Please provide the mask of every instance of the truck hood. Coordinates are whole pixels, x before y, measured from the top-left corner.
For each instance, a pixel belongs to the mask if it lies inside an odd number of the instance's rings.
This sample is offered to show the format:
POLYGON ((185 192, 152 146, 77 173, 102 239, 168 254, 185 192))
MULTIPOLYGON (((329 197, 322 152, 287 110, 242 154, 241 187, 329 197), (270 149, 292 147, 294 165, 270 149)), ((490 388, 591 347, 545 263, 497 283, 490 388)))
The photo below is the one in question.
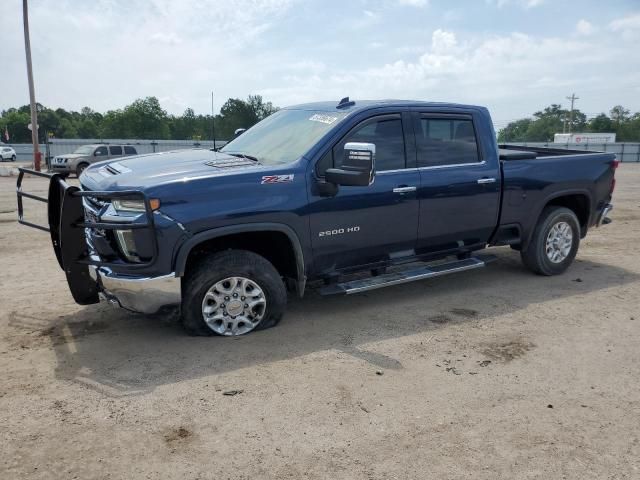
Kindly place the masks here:
POLYGON ((137 188, 141 189, 175 181, 186 181, 196 178, 220 176, 255 170, 260 170, 266 168, 252 160, 204 149, 189 149, 128 157, 94 164, 85 170, 80 179, 83 186, 91 190, 119 190, 131 188, 137 188))

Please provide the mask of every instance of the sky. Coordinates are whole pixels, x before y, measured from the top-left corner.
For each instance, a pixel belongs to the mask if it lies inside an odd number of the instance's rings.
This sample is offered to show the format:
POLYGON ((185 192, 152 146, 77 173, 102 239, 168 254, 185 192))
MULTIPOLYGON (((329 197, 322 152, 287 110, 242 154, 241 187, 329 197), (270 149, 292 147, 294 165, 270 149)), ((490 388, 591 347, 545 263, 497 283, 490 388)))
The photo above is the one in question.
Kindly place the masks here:
MULTIPOLYGON (((245 98, 250 94, 259 94, 279 107, 317 100, 398 98, 478 104, 490 107, 497 128, 556 102, 568 106, 567 96, 577 93, 576 107, 591 116, 620 104, 633 111, 640 111, 640 0, 248 0, 29 0, 31 40, 37 101, 49 107, 79 110, 86 105, 100 112, 121 108, 140 97, 156 96, 168 113, 179 114, 189 107, 202 114, 210 113, 212 90, 216 113, 228 97, 245 98)), ((22 25, 22 1, 3 0, 0 40, 0 109, 23 105, 29 102, 22 25)))

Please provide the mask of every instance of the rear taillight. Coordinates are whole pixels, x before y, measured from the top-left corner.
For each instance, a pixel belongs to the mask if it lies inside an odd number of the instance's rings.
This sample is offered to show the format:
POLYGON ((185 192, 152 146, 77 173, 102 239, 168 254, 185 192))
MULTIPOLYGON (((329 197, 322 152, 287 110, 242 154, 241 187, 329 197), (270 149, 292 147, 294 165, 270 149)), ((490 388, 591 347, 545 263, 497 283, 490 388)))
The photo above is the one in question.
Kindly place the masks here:
POLYGON ((614 176, 612 178, 610 186, 610 195, 613 194, 616 184, 615 175, 615 171, 619 166, 620 162, 618 159, 614 159, 611 163, 611 167, 614 172, 614 176))

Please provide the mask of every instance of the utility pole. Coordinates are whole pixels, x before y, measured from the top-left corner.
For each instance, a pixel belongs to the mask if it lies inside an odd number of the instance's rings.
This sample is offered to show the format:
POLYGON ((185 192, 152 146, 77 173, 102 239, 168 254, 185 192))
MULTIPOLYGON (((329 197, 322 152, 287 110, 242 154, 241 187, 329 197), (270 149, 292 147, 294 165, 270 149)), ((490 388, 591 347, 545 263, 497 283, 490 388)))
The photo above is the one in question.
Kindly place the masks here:
POLYGON ((214 104, 213 90, 211 93, 211 102, 212 122, 212 136, 213 138, 214 152, 216 148, 215 125, 214 104))
POLYGON ((23 0, 23 19, 25 43, 25 48, 27 68, 28 81, 30 100, 31 121, 32 129, 32 138, 34 158, 34 168, 36 171, 40 171, 41 154, 39 151, 39 142, 36 105, 32 66, 29 28, 28 17, 28 4, 27 0, 23 0))
POLYGON ((569 123, 569 133, 572 133, 573 120, 574 104, 575 100, 579 100, 579 97, 576 97, 575 93, 572 93, 571 97, 565 97, 569 100, 571 100, 570 120, 569 123))

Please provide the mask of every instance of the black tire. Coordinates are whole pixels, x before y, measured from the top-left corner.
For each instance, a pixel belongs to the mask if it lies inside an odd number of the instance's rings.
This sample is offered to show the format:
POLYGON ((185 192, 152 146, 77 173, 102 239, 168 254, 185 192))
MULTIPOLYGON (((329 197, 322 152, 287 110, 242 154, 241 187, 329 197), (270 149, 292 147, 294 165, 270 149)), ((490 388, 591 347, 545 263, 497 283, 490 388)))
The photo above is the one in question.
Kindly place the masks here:
POLYGON ((263 257, 250 251, 238 250, 229 250, 209 255, 198 261, 197 265, 190 271, 186 275, 183 286, 182 305, 182 323, 189 334, 200 336, 210 336, 219 334, 210 328, 204 320, 202 310, 202 305, 206 292, 218 282, 226 278, 235 276, 244 277, 254 282, 263 290, 266 301, 266 308, 262 320, 252 331, 265 329, 275 326, 283 316, 287 301, 287 297, 285 285, 279 273, 271 263, 263 257))
POLYGON ((88 163, 84 162, 83 162, 79 164, 76 169, 76 174, 78 178, 79 178, 82 173, 89 165, 88 163))
POLYGON ((16 160, 16 155, 12 155, 11 160, 13 162, 17 161, 16 160))
POLYGON ((522 261, 527 268, 540 275, 551 276, 563 273, 573 261, 578 251, 580 240, 580 227, 579 222, 574 212, 568 208, 553 206, 549 206, 544 209, 538 221, 527 249, 520 252, 522 261), (547 238, 552 228, 561 222, 564 222, 570 226, 572 235, 570 251, 563 260, 556 263, 551 260, 547 254, 546 247, 547 238))

